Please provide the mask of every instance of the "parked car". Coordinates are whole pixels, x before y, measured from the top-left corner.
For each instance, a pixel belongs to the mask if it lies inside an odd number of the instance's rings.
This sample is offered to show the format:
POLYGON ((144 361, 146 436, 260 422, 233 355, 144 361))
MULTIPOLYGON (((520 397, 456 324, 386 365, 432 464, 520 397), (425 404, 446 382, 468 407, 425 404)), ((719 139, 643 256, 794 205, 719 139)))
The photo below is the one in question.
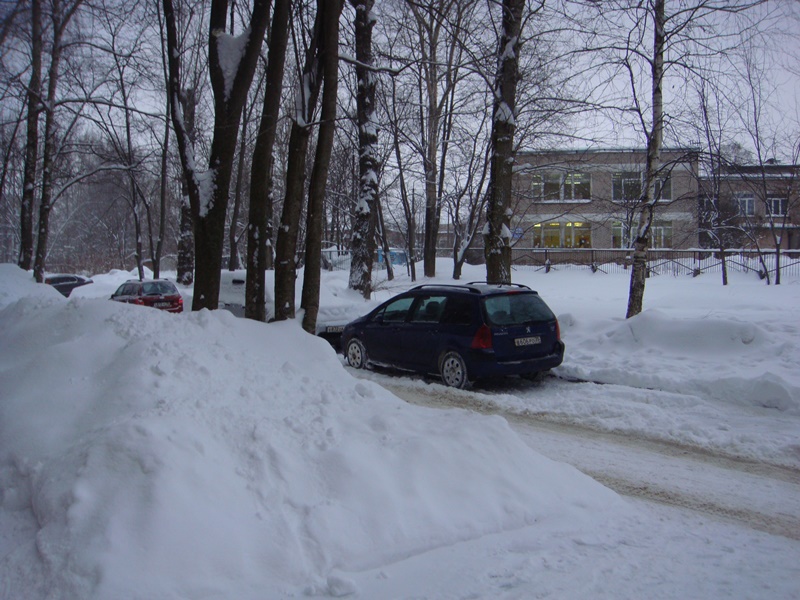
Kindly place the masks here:
POLYGON ((471 381, 485 377, 515 375, 533 378, 562 363, 565 345, 560 338, 559 324, 554 314, 537 293, 526 286, 518 285, 500 286, 475 282, 464 285, 420 285, 387 301, 368 314, 348 324, 342 333, 342 348, 349 366, 363 368, 371 364, 394 367, 421 373, 438 373, 446 385, 462 389, 471 381))
POLYGON ((168 280, 159 279, 155 280, 130 280, 120 285, 111 297, 111 300, 161 309, 173 313, 179 313, 183 311, 183 298, 175 285, 168 280))
POLYGON ((49 284, 66 297, 69 297, 72 291, 76 288, 85 285, 93 283, 93 280, 79 275, 71 274, 53 274, 47 276, 45 279, 45 283, 49 284))

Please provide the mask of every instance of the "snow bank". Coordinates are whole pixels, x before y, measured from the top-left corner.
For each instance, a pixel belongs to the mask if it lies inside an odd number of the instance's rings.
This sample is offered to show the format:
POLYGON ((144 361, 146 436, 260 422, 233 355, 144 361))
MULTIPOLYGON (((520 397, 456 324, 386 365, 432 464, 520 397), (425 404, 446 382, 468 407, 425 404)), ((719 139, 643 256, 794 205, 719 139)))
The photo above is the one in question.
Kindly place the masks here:
POLYGON ((615 494, 573 469, 540 456, 519 440, 503 419, 409 406, 371 382, 352 379, 327 343, 304 333, 295 322, 268 325, 237 319, 225 311, 173 314, 86 297, 66 300, 49 287, 35 284, 15 267, 3 266, 0 274, 3 308, 0 312, 0 598, 38 598, 260 598, 303 593, 343 595, 358 587, 340 572, 371 568, 461 541, 529 526, 552 532, 565 524, 597 524, 628 509, 615 494))
POLYGON ((747 406, 771 408, 796 416, 800 415, 800 344, 782 336, 774 336, 763 327, 751 321, 742 321, 729 317, 676 318, 656 309, 650 309, 631 319, 614 323, 596 334, 583 336, 578 343, 570 345, 570 360, 559 372, 567 376, 599 382, 685 393, 701 392, 706 398, 747 406))

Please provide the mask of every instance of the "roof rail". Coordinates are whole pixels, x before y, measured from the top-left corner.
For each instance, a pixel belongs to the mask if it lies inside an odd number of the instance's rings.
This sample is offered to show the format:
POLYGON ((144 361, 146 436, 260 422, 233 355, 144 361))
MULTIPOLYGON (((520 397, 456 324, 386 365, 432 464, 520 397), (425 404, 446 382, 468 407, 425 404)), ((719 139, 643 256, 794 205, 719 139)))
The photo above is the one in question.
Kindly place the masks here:
POLYGON ((477 289, 471 286, 471 284, 420 284, 411 289, 410 291, 416 290, 429 287, 436 288, 446 288, 467 289, 471 292, 480 294, 481 292, 477 289))
POLYGON ((465 285, 493 285, 498 287, 505 286, 512 286, 530 290, 532 291, 530 287, 526 285, 522 284, 515 283, 501 284, 496 284, 490 283, 486 281, 476 281, 470 282, 465 285))

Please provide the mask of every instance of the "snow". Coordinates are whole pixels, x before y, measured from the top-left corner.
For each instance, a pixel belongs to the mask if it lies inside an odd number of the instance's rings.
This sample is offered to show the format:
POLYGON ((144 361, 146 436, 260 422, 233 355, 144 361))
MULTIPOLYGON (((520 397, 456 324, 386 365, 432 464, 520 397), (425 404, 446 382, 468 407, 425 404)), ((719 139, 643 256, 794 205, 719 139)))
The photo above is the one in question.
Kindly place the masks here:
MULTIPOLYGON (((132 275, 120 271, 97 275, 68 300, 13 265, 0 267, 0 598, 238 598, 337 597, 370 598, 800 598, 799 542, 673 509, 660 509, 620 496, 570 466, 550 460, 526 445, 503 418, 459 410, 438 410, 406 404, 369 378, 357 379, 325 341, 305 334, 296 321, 265 325, 206 310, 178 315, 107 301, 116 286, 132 275)), ((559 317, 568 353, 559 374, 600 383, 547 382, 529 396, 494 394, 492 400, 512 410, 540 411, 592 427, 675 441, 794 468, 800 467, 800 287, 795 279, 776 287, 736 273, 727 288, 716 277, 648 279, 644 313, 625 321, 627 278, 586 271, 514 271, 513 280, 537 288, 559 317)), ((323 273, 320 319, 353 318, 412 284, 406 277, 380 282, 370 302, 346 287, 348 272, 323 273)), ((484 278, 483 268, 464 265, 464 282, 484 278)), ((449 274, 451 262, 442 260, 437 271, 449 274)), ((192 289, 181 288, 189 307, 192 289)), ((410 385, 439 386, 420 379, 410 385)))
POLYGON ((226 102, 229 101, 232 88, 251 35, 251 30, 249 27, 236 37, 227 33, 223 30, 215 30, 213 34, 217 41, 218 63, 223 75, 224 85, 224 97, 226 102))

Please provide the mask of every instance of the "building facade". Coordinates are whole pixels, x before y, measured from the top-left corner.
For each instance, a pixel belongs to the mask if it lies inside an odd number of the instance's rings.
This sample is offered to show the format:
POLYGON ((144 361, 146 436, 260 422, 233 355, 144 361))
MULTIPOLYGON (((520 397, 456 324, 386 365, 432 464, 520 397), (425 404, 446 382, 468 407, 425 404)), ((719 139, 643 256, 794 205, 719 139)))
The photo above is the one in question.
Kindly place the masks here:
POLYGON ((800 250, 800 165, 786 165, 770 161, 762 165, 729 165, 704 178, 702 182, 703 200, 700 217, 701 244, 710 247, 775 249, 777 245, 783 250, 800 250))
MULTIPOLYGON (((514 246, 524 248, 629 248, 638 226, 644 178, 646 153, 644 149, 610 149, 606 150, 550 151, 525 151, 517 153, 514 177, 514 205, 511 225, 514 246)), ((655 190, 658 199, 650 240, 650 248, 693 248, 699 246, 698 229, 699 172, 698 151, 688 148, 662 150, 662 166, 655 190)))

